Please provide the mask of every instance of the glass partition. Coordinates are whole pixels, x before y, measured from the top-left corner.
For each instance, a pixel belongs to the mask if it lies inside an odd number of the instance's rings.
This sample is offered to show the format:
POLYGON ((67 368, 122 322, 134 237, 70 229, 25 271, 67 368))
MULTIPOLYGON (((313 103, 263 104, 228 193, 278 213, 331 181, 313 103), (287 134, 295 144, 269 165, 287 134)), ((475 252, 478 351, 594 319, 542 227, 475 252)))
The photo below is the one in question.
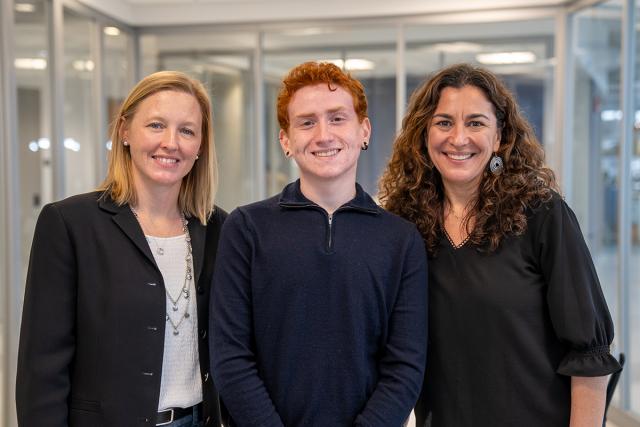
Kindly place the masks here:
POLYGON ((93 85, 95 62, 93 55, 94 26, 97 25, 90 19, 64 8, 64 27, 63 31, 64 55, 64 159, 65 192, 67 196, 91 191, 98 185, 99 171, 97 171, 98 143, 95 139, 95 130, 100 120, 92 114, 98 101, 94 96, 93 85))
POLYGON ((573 79, 574 114, 572 165, 573 175, 573 206, 591 251, 612 316, 617 321, 618 308, 616 293, 618 282, 618 196, 618 180, 619 165, 618 158, 621 140, 620 125, 621 114, 620 109, 621 22, 622 12, 618 2, 609 1, 577 12, 573 17, 573 43, 574 61, 573 79))
MULTIPOLYGON (((116 117, 118 110, 134 83, 133 78, 133 69, 132 58, 133 40, 132 36, 128 33, 115 26, 103 26, 102 30, 104 42, 104 56, 103 63, 105 67, 104 74, 104 91, 106 106, 105 117, 106 122, 103 128, 105 132, 100 142, 100 150, 111 150, 110 131, 110 126, 112 122, 116 117)), ((104 155, 98 157, 104 161, 108 156, 104 155)), ((102 165, 103 171, 106 170, 106 162, 102 165)))

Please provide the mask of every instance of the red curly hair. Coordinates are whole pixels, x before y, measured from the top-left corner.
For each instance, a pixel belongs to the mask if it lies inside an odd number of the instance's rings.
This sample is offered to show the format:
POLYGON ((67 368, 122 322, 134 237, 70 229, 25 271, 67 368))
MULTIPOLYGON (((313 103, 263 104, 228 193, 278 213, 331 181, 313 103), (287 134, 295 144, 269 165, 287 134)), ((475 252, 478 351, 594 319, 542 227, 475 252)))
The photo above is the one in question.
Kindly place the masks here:
POLYGON ((328 87, 331 91, 335 91, 338 86, 342 88, 351 94, 353 99, 354 109, 361 123, 367 116, 367 101, 363 85, 357 80, 334 64, 327 62, 319 62, 309 61, 301 64, 293 68, 283 80, 277 99, 277 115, 279 124, 281 129, 287 132, 290 124, 288 110, 289 103, 296 92, 301 89, 307 86, 326 83, 328 87))
POLYGON ((527 225, 526 210, 550 199, 558 189, 554 174, 544 163, 544 152, 531 127, 518 107, 513 95, 493 73, 485 69, 467 64, 458 64, 446 68, 436 73, 428 79, 412 94, 401 131, 395 141, 391 159, 380 181, 379 199, 386 209, 415 223, 424 238, 428 252, 434 256, 444 225, 444 213, 445 195, 441 176, 429 156, 427 149, 428 132, 443 89, 447 87, 459 88, 470 86, 480 89, 494 108, 501 139, 497 154, 503 159, 504 169, 500 175, 495 175, 485 169, 478 190, 477 197, 465 220, 468 227, 473 217, 473 229, 469 231, 469 243, 495 252, 504 237, 524 233, 527 225))

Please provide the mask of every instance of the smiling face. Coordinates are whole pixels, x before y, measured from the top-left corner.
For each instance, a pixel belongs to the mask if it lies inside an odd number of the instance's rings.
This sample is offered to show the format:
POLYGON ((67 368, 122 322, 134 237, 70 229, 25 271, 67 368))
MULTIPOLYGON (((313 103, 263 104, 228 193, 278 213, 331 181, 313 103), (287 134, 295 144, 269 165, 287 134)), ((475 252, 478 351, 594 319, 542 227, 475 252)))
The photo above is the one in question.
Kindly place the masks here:
POLYGON ((187 175, 193 166, 200 148, 202 139, 202 112, 195 97, 183 92, 164 90, 149 96, 140 103, 134 115, 124 127, 122 139, 128 141, 131 158, 133 178, 137 190, 153 191, 170 188, 178 192, 183 178, 187 175))
POLYGON ((429 126, 427 146, 429 155, 434 165, 441 174, 445 190, 457 188, 474 191, 479 187, 483 173, 493 153, 497 151, 500 143, 500 131, 498 127, 494 107, 481 90, 476 87, 467 85, 461 88, 447 87, 442 90, 438 104, 429 126))
POLYGON ((352 95, 340 86, 335 86, 335 90, 331 90, 325 82, 304 87, 295 92, 288 106, 289 130, 280 130, 280 142, 284 152, 289 152, 299 166, 301 182, 311 185, 333 182, 345 184, 355 184, 357 161, 364 141, 369 141, 371 127, 367 117, 360 122, 354 108, 352 95))

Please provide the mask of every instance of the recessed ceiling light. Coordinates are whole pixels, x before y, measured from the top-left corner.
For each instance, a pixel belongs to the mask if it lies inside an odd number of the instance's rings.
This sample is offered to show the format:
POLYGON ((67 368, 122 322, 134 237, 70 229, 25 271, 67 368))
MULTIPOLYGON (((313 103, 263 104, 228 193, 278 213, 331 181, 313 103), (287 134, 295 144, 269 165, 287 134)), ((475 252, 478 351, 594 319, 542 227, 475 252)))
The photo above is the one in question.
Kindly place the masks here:
POLYGON ((347 71, 366 71, 374 69, 375 65, 373 62, 365 59, 360 59, 354 58, 352 59, 347 59, 346 62, 341 59, 332 59, 325 61, 332 63, 341 68, 347 71))
POLYGON ((13 9, 17 12, 30 13, 35 12, 35 5, 30 3, 16 3, 13 9))
POLYGON ((16 69, 31 70, 42 70, 46 69, 47 65, 46 59, 40 58, 14 58, 14 65, 16 69))
POLYGON ((117 36, 120 35, 120 31, 117 27, 111 26, 106 26, 108 27, 104 27, 103 31, 105 35, 113 36, 117 36))
POLYGON ((492 65, 523 64, 532 63, 536 61, 536 57, 534 53, 529 51, 516 51, 514 52, 505 52, 481 53, 476 55, 476 60, 483 64, 492 65))

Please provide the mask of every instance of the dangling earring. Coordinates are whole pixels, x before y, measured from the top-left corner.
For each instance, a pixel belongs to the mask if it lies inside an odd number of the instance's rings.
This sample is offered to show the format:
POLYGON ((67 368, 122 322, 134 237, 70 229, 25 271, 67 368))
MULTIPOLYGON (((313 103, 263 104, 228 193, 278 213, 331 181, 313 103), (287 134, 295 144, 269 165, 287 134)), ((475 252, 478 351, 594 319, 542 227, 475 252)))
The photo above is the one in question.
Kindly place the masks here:
POLYGON ((369 142, 365 140, 363 143, 363 146, 361 148, 362 151, 364 151, 368 150, 369 142))
POLYGON ((129 144, 127 140, 123 140, 123 145, 126 146, 124 147, 129 146, 129 144))
POLYGON ((490 172, 491 171, 494 175, 497 175, 501 174, 504 168, 503 162, 500 156, 498 156, 495 152, 490 160, 489 165, 490 172))

